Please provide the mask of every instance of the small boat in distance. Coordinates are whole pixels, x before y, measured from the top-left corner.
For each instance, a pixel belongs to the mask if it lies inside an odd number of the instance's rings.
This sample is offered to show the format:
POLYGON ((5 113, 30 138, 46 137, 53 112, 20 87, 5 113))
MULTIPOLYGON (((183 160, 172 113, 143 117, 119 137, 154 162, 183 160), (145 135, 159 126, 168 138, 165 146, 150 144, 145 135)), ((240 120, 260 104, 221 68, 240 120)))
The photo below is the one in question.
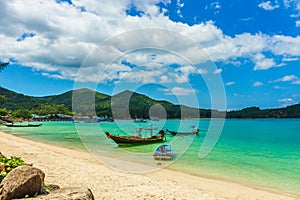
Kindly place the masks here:
POLYGON ((114 122, 114 118, 112 117, 104 116, 106 117, 100 116, 102 117, 98 117, 98 122, 114 122))
POLYGON ((173 155, 172 147, 169 145, 165 144, 158 146, 153 155, 155 160, 171 160, 173 155))
POLYGON ((42 123, 37 124, 25 123, 6 123, 5 125, 8 127, 38 127, 42 125, 42 123))
POLYGON ((178 135, 189 135, 198 134, 200 130, 197 128, 196 127, 193 131, 189 132, 181 132, 171 131, 167 129, 166 128, 166 132, 171 133, 173 136, 178 135))
POLYGON ((137 118, 133 121, 136 123, 143 123, 147 122, 147 120, 142 118, 137 118))
MULTIPOLYGON (((152 137, 152 129, 151 131, 151 135, 148 137, 142 137, 141 130, 142 132, 142 128, 139 128, 139 132, 140 131, 138 135, 126 136, 113 135, 108 132, 105 132, 106 135, 108 139, 111 139, 120 146, 125 145, 141 145, 153 143, 164 142, 165 140, 165 132, 162 130, 159 131, 158 135, 153 135, 152 137)), ((146 129, 144 130, 148 130, 150 129, 146 129)))
POLYGON ((159 121, 159 118, 157 117, 151 116, 150 119, 152 121, 159 121))

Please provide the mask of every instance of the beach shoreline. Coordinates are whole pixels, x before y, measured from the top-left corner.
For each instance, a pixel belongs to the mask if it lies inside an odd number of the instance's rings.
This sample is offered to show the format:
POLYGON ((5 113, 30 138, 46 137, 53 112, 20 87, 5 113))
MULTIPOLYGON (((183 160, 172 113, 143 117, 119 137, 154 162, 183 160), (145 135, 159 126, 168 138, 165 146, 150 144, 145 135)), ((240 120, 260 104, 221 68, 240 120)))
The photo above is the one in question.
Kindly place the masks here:
POLYGON ((86 151, 79 149, 74 149, 57 146, 43 142, 35 141, 0 131, 0 151, 6 156, 18 156, 23 158, 25 162, 30 163, 44 171, 46 175, 45 180, 46 184, 56 184, 62 187, 77 186, 83 187, 91 189, 96 199, 191 199, 297 199, 287 194, 283 194, 251 187, 227 181, 211 179, 206 177, 201 177, 172 170, 164 169, 145 174, 129 174, 114 170, 97 160, 86 151))

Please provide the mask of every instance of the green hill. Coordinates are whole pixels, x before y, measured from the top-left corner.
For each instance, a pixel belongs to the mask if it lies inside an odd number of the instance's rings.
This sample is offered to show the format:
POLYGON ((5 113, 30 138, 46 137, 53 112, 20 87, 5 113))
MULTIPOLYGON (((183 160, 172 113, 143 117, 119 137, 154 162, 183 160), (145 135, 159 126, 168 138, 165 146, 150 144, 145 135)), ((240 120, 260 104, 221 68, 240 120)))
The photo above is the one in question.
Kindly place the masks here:
MULTIPOLYGON (((34 97, 28 96, 11 91, 4 88, 0 87, 0 108, 13 112, 22 109, 39 115, 52 114, 52 115, 60 113, 65 114, 72 114, 72 107, 76 114, 92 116, 95 112, 99 116, 112 116, 117 119, 140 118, 148 118, 152 116, 159 117, 167 116, 169 118, 198 118, 199 116, 202 118, 210 118, 214 112, 214 117, 222 117, 225 113, 217 110, 190 108, 186 106, 173 104, 167 101, 160 101, 152 99, 145 95, 137 93, 127 90, 115 95, 111 96, 87 89, 72 90, 62 94, 42 97, 34 97)), ((261 109, 257 107, 251 107, 240 110, 230 111, 226 113, 226 118, 300 118, 300 104, 295 104, 297 105, 288 106, 284 108, 272 109, 261 109)))
POLYGON ((269 109, 265 109, 261 110, 260 108, 256 107, 251 107, 240 110, 227 112, 227 118, 300 118, 300 104, 295 104, 295 105, 284 107, 286 108, 269 109))
POLYGON ((40 102, 34 98, 32 97, 17 93, 6 89, 2 87, 0 87, 0 96, 2 97, 0 101, 0 108, 4 108, 8 110, 12 110, 12 111, 20 109, 31 109, 38 108, 40 104, 40 102))
MULTIPOLYGON (((95 97, 96 102, 100 103, 103 99, 110 98, 110 96, 103 94, 87 89, 83 88, 85 89, 73 90, 69 91, 59 95, 55 95, 43 97, 32 97, 36 100, 43 103, 56 104, 60 104, 64 105, 67 109, 72 110, 72 99, 74 92, 76 96, 87 97, 94 95, 95 97)), ((80 100, 83 102, 85 101, 85 98, 84 98, 80 100)))

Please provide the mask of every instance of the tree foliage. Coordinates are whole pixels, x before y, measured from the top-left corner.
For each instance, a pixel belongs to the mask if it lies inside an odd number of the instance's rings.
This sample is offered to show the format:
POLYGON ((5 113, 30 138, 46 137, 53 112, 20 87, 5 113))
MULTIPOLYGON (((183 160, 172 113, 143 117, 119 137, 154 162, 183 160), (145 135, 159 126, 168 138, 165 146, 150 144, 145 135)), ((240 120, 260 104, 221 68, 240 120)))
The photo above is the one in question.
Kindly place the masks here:
POLYGON ((0 108, 0 116, 7 116, 8 115, 8 111, 5 109, 0 108))
POLYGON ((30 111, 25 109, 19 109, 17 110, 12 113, 12 115, 14 118, 18 118, 29 119, 31 116, 30 111))
POLYGON ((31 113, 39 115, 46 115, 48 114, 54 116, 52 115, 59 114, 65 114, 69 113, 69 110, 62 104, 53 104, 45 103, 43 104, 42 104, 38 107, 34 109, 31 110, 31 113))

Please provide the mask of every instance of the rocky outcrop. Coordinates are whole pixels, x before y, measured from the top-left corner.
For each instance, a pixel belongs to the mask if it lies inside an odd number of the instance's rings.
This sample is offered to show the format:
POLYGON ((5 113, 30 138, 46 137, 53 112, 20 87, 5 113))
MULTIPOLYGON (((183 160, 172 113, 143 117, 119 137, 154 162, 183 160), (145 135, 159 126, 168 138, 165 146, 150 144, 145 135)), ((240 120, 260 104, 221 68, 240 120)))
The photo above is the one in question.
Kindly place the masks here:
POLYGON ((36 197, 32 198, 26 198, 26 200, 94 200, 94 197, 90 189, 74 188, 63 188, 54 191, 47 195, 40 195, 36 197))
POLYGON ((0 200, 8 200, 16 198, 22 198, 26 196, 33 196, 37 194, 41 194, 43 190, 43 186, 44 180, 45 175, 41 170, 31 166, 25 165, 23 166, 17 167, 17 168, 7 174, 7 175, 3 180, 0 185, 0 200))
MULTIPOLYGON (((45 174, 39 169, 27 164, 21 160, 24 165, 17 167, 11 171, 12 170, 6 170, 7 166, 0 162, 0 172, 5 172, 5 176, 0 179, 0 192, 0 200, 22 199, 45 200, 94 200, 94 197, 90 189, 76 188, 61 188, 57 185, 51 184, 44 187, 44 180, 45 174)), ((0 158, 5 158, 1 153, 0 151, 0 158)), ((20 164, 20 159, 14 160, 20 164)), ((15 168, 14 164, 12 168, 15 168)))

